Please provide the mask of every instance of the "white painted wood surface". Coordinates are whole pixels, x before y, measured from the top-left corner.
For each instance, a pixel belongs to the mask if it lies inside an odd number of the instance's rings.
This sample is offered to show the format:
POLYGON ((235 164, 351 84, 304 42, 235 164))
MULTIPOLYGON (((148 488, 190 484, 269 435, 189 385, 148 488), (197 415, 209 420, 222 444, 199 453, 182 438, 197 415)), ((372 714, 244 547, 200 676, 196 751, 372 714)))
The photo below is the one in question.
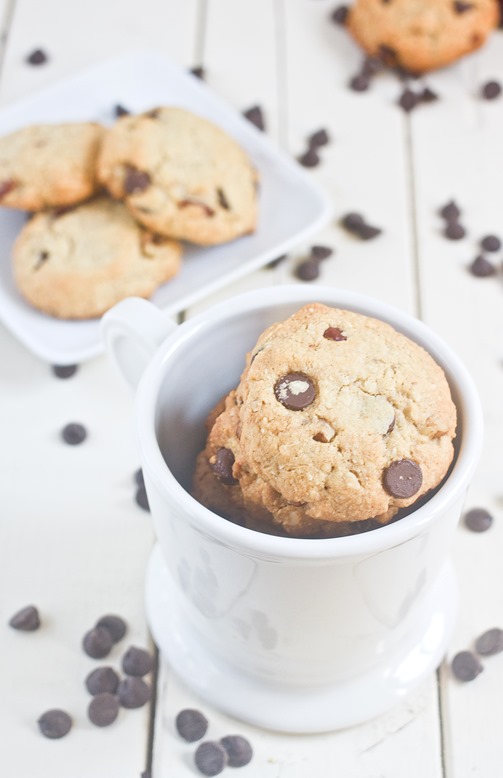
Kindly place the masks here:
MULTIPOLYGON (((335 247, 335 256, 323 264, 320 281, 373 295, 421 316, 456 348, 471 370, 482 396, 487 428, 483 458, 470 490, 468 504, 489 507, 497 520, 488 534, 475 535, 460 526, 453 551, 460 584, 461 610, 448 659, 488 627, 502 626, 503 590, 500 557, 503 549, 501 451, 503 432, 503 314, 501 277, 474 280, 465 267, 477 253, 477 239, 491 231, 501 236, 503 101, 484 102, 477 96, 481 82, 503 71, 503 33, 496 33, 486 49, 427 80, 443 99, 406 117, 394 104, 401 87, 391 76, 378 77, 370 94, 356 95, 345 86, 361 56, 342 30, 327 20, 334 5, 328 0, 145 0, 66 2, 60 0, 0 1, 0 19, 7 42, 1 71, 0 98, 4 103, 135 46, 153 47, 184 66, 205 65, 209 85, 239 111, 259 102, 264 108, 269 134, 295 157, 302 152, 307 134, 325 126, 334 141, 321 151, 322 165, 311 172, 333 197, 337 216, 358 209, 386 231, 367 245, 348 237, 335 222, 312 240, 335 247), (469 235, 455 244, 441 237, 437 208, 452 196, 460 203, 469 235), (23 58, 39 45, 50 53, 50 63, 39 68, 28 68, 23 58)), ((173 720, 181 707, 201 707, 209 717, 211 738, 238 731, 254 742, 255 758, 239 775, 299 778, 321 775, 355 778, 483 778, 498 778, 503 770, 503 742, 498 728, 503 716, 503 658, 491 657, 476 682, 462 686, 451 677, 447 664, 403 705, 373 722, 340 733, 295 738, 256 730, 200 704, 163 665, 159 673, 155 717, 147 710, 123 712, 117 724, 103 731, 87 723, 83 678, 95 664, 80 649, 81 636, 103 612, 120 612, 130 624, 129 637, 113 653, 111 663, 118 667, 122 646, 148 643, 143 611, 143 573, 153 538, 148 516, 134 504, 133 473, 138 466, 130 398, 103 357, 88 362, 70 380, 60 381, 0 326, 0 427, 2 431, 0 545, 0 620, 3 625, 17 608, 31 601, 40 605, 45 629, 25 636, 0 626, 0 753, 6 774, 16 776, 137 778, 152 759, 153 778, 194 776, 193 749, 175 734, 173 720), (37 733, 36 718, 48 707, 66 707, 76 719, 72 734, 59 742, 46 741, 37 733), (73 449, 59 443, 58 432, 67 421, 81 421, 90 431, 85 445, 73 449)), ((262 270, 219 292, 218 300, 241 290, 294 280, 292 270, 310 246, 299 246, 297 253, 274 270, 262 270)), ((188 315, 211 304, 217 296, 199 303, 188 315)))

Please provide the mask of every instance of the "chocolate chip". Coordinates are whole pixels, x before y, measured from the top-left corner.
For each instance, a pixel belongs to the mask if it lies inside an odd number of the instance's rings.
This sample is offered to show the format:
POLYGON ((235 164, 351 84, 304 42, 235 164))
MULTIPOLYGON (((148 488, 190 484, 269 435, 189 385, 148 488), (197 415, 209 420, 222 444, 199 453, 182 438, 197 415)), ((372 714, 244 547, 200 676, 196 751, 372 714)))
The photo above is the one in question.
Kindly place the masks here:
POLYGON ((122 659, 122 670, 128 675, 141 677, 151 672, 153 665, 153 657, 146 650, 132 646, 127 650, 122 659))
POLYGON ((431 103, 439 100, 438 94, 428 87, 425 87, 418 95, 419 100, 424 103, 431 103))
POLYGON ((72 719, 65 711, 58 709, 51 709, 42 714, 38 721, 38 725, 41 732, 45 737, 52 739, 58 739, 64 737, 70 730, 72 726, 72 719))
POLYGON ((15 180, 9 179, 4 181, 0 182, 0 198, 2 198, 15 188, 16 184, 15 180))
POLYGON ((462 14, 470 10, 474 7, 473 4, 474 3, 464 2, 460 0, 455 0, 453 4, 455 12, 459 14, 462 14))
POLYGON ((491 100, 498 98, 500 96, 502 89, 500 83, 494 80, 485 83, 482 88, 482 95, 484 99, 491 100))
POLYGON ((259 105, 255 105, 248 109, 243 112, 243 116, 249 121, 258 129, 265 132, 265 122, 264 115, 262 109, 259 105))
POLYGON ((251 745, 247 739, 239 735, 230 735, 222 738, 220 742, 227 753, 228 763, 229 767, 239 767, 244 766, 250 762, 253 755, 253 751, 251 745))
POLYGON ((311 147, 297 158, 299 163, 303 166, 307 168, 312 168, 317 166, 320 162, 319 156, 314 148, 311 147))
POLYGON ((125 636, 127 629, 127 624, 121 617, 111 614, 106 614, 98 620, 95 626, 104 628, 110 633, 113 643, 117 643, 125 636))
POLYGON ((119 682, 119 677, 112 667, 99 667, 94 670, 86 677, 85 682, 86 688, 92 696, 99 694, 106 693, 114 694, 116 692, 119 682))
POLYGON ((417 463, 409 459, 403 459, 392 462, 385 470, 383 474, 383 484, 386 491, 394 497, 401 499, 409 498, 418 492, 421 487, 423 479, 421 468, 417 463))
POLYGON ((313 245, 311 248, 311 255, 318 260, 323 260, 329 257, 333 254, 333 249, 329 247, 321 245, 313 245))
POLYGON ((114 108, 114 113, 117 118, 119 118, 123 116, 130 115, 131 111, 120 104, 116 104, 114 108))
POLYGON ((180 736, 187 742, 194 742, 201 739, 206 733, 208 726, 208 721, 204 715, 199 711, 195 709, 184 709, 177 714, 175 721, 175 726, 180 736))
POLYGON ((323 332, 323 337, 329 340, 336 341, 345 341, 348 339, 339 328, 330 326, 323 332))
POLYGON ((150 511, 150 508, 147 493, 145 487, 139 486, 136 492, 135 496, 135 500, 139 507, 146 511, 150 511))
POLYGON ((453 659, 451 665, 451 669, 454 676, 460 681, 467 682, 474 680, 482 671, 483 667, 477 657, 472 653, 468 651, 460 651, 453 659))
POLYGON ((353 232, 358 230, 365 222, 364 218, 361 214, 357 213, 351 212, 342 217, 341 222, 342 226, 349 231, 353 232))
POLYGON ((450 240, 459 240, 464 238, 466 234, 466 230, 464 228, 459 222, 455 221, 449 221, 446 226, 444 232, 444 236, 450 240))
POLYGON ((222 772, 227 763, 227 754, 223 746, 215 742, 207 741, 200 744, 196 750, 194 757, 195 764, 199 771, 206 776, 215 776, 222 772))
POLYGON ((214 474, 223 484, 230 486, 236 485, 238 482, 233 476, 232 470, 235 460, 233 452, 229 448, 220 447, 215 454, 215 461, 211 465, 214 474))
POLYGON ((313 258, 313 259, 304 260, 296 267, 295 272, 296 277, 304 281, 312 281, 318 278, 320 274, 319 264, 317 260, 313 258))
POLYGON ((345 25, 347 21, 349 10, 348 5, 341 5, 336 7, 331 14, 331 18, 334 23, 341 25, 345 25))
POLYGON ((460 216, 461 212, 459 208, 455 202, 451 200, 446 205, 441 208, 439 212, 441 216, 449 222, 456 222, 460 216))
POLYGON ((349 86, 352 91, 359 92, 364 92, 368 90, 370 85, 370 81, 368 76, 365 72, 360 72, 351 78, 349 82, 349 86))
POLYGON ((86 439, 87 435, 86 427, 79 423, 69 423, 62 429, 61 434, 62 437, 65 442, 70 445, 79 445, 86 439))
POLYGON ((104 692, 95 695, 89 704, 88 709, 88 716, 91 722, 97 726, 102 727, 110 726, 116 719, 119 712, 119 703, 116 696, 108 692, 104 692))
POLYGON ((372 77, 378 73, 383 70, 383 63, 379 58, 371 56, 366 56, 363 61, 361 68, 361 73, 368 77, 372 77))
POLYGON ((464 522, 466 527, 473 532, 477 532, 478 533, 487 531, 491 526, 493 522, 493 517, 485 508, 474 508, 465 513, 464 518, 464 522))
POLYGON ((326 145, 330 142, 330 138, 327 130, 322 128, 314 132, 308 137, 307 141, 309 146, 313 148, 318 148, 326 145))
POLYGON ((15 629, 21 631, 28 631, 28 632, 37 630, 40 626, 40 619, 38 611, 36 607, 32 605, 30 605, 23 608, 14 614, 9 621, 9 625, 15 629))
POLYGON ((196 66, 192 68, 191 68, 189 72, 194 76, 199 79, 201 80, 205 80, 206 76, 206 72, 203 66, 196 66))
POLYGON ((123 185, 125 194, 132 194, 144 191, 150 184, 150 177, 148 173, 137 169, 132 166, 126 165, 125 170, 124 181, 123 185))
POLYGON ((475 648, 478 654, 486 656, 497 654, 503 651, 503 630, 499 628, 492 628, 478 637, 475 643, 475 648))
POLYGON ((132 709, 141 707, 147 703, 151 697, 151 688, 140 678, 132 676, 128 677, 120 681, 117 691, 120 704, 125 708, 132 709))
POLYGON ((487 259, 482 255, 478 255, 473 261, 469 267, 470 273, 474 276, 479 278, 492 276, 496 273, 496 269, 494 265, 487 259))
POLYGON ((46 53, 41 49, 36 49, 29 54, 26 58, 26 63, 33 65, 39 65, 44 64, 48 61, 48 57, 46 53))
POLYGON ((134 476, 134 480, 137 485, 137 486, 144 487, 145 485, 144 479, 143 472, 141 468, 139 468, 135 471, 134 476))
POLYGON ((220 206, 226 210, 230 210, 230 206, 226 196, 224 192, 221 188, 217 188, 217 195, 220 206))
POLYGON ((420 98, 414 91, 408 88, 405 88, 400 97, 398 101, 399 106, 406 112, 409 113, 419 104, 420 98))
POLYGON ((365 241, 373 239, 377 237, 382 233, 382 229, 368 224, 363 224, 356 232, 359 238, 365 241))
POLYGON ((94 627, 85 634, 82 645, 84 650, 87 655, 93 658, 102 658, 108 655, 113 645, 113 640, 109 631, 103 627, 94 627))
POLYGON ((76 373, 78 369, 78 365, 75 364, 71 365, 52 365, 51 368, 54 375, 59 378, 64 379, 71 377, 76 373))
POLYGON ((286 375, 278 379, 274 386, 274 393, 277 400, 285 407, 290 410, 297 411, 301 411, 312 404, 316 396, 316 392, 315 387, 311 379, 303 373, 294 372, 286 375))
POLYGON ((501 240, 497 236, 493 235, 486 235, 481 241, 481 247, 485 250, 491 252, 495 252, 500 250, 501 246, 501 240))

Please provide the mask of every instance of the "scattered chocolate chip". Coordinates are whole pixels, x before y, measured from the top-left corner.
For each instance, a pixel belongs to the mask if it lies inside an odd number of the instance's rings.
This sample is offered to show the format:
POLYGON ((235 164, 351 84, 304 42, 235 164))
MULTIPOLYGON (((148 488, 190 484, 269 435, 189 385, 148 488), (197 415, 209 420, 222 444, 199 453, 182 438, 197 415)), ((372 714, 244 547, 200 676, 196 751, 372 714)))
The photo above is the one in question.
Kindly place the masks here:
POLYGON ((326 129, 322 128, 310 134, 307 140, 308 146, 314 148, 318 148, 326 145, 330 142, 330 138, 328 133, 326 129))
POLYGON ((481 278, 485 277, 489 277, 495 274, 496 270, 495 266, 486 258, 482 255, 478 255, 473 261, 469 267, 470 272, 473 276, 481 278))
POLYGON ((215 211, 208 205, 204 202, 200 200, 193 198, 187 198, 178 202, 178 207, 183 209, 187 207, 194 206, 201 208, 206 215, 206 216, 211 217, 215 216, 215 211))
POLYGON ((371 56, 366 56, 363 61, 361 68, 361 73, 368 77, 372 77, 383 70, 383 63, 379 58, 371 56))
POLYGON ((360 72, 355 75, 351 78, 349 82, 349 86, 352 91, 359 92, 364 92, 369 89, 370 83, 369 77, 365 72, 360 72))
POLYGON ((205 80, 206 76, 206 72, 203 66, 196 66, 192 68, 191 68, 189 72, 194 76, 199 79, 201 80, 205 80))
POLYGON ((437 93, 433 91, 430 87, 425 87, 418 95, 420 101, 424 103, 429 103, 433 102, 438 101, 439 97, 437 93))
POLYGON ((33 65, 39 65, 44 64, 48 61, 48 57, 46 53, 41 49, 37 49, 32 52, 26 57, 26 63, 33 65))
POLYGON ((116 692, 119 682, 119 677, 112 667, 99 667, 94 670, 86 677, 85 682, 86 687, 90 694, 94 696, 98 694, 107 693, 113 694, 116 692))
POLYGON ((113 643, 117 643, 125 636, 127 629, 127 623, 120 617, 113 614, 106 614, 98 620, 95 626, 104 628, 110 633, 113 643))
POLYGON ((211 466, 214 474, 223 484, 230 486, 236 485, 238 482, 233 476, 232 470, 235 460, 233 452, 229 448, 220 447, 215 454, 215 460, 211 466))
POLYGON ((265 132, 265 122, 264 115, 262 109, 259 105, 256 105, 244 111, 243 112, 243 116, 247 119, 258 129, 265 132))
POLYGON ((310 147, 302 154, 297 158, 299 163, 303 166, 307 168, 312 168, 317 166, 320 162, 319 156, 314 148, 310 147))
POLYGON ((481 247, 485 250, 491 252, 495 252, 500 250, 501 246, 501 240, 497 236, 493 235, 486 235, 481 241, 481 247))
POLYGON ((290 410, 297 411, 301 411, 312 404, 316 396, 316 392, 315 387, 311 379, 303 373, 293 372, 279 378, 274 385, 274 393, 277 400, 285 407, 290 410))
POLYGON ((64 379, 71 377, 76 373, 78 369, 78 365, 75 364, 71 365, 52 365, 51 368, 54 375, 59 378, 64 379))
POLYGON ((195 709, 184 709, 177 714, 175 721, 175 725, 178 733, 186 742, 194 742, 200 740, 206 733, 208 726, 208 721, 204 715, 199 711, 195 709))
POLYGON ((459 222, 455 221, 449 221, 446 226, 444 232, 444 236, 450 240, 459 240, 464 238, 466 234, 466 230, 464 228, 459 222))
POLYGON ((72 719, 65 711, 57 709, 51 709, 42 714, 38 721, 38 725, 41 732, 45 737, 52 739, 58 739, 64 737, 70 730, 72 726, 72 719))
POLYGON ((484 99, 491 100, 498 98, 501 94, 502 88, 499 82, 494 80, 491 80, 483 85, 481 94, 484 99))
POLYGON ((349 9, 347 5, 340 5, 333 10, 331 14, 331 18, 334 23, 341 25, 345 25, 348 17, 349 9))
POLYGON ((472 653, 468 651, 460 651, 453 659, 451 665, 451 669, 454 676, 459 680, 464 682, 468 682, 473 680, 483 671, 483 667, 477 657, 472 653))
POLYGON ((120 104, 116 104, 114 108, 114 113, 117 118, 119 118, 123 116, 130 115, 131 111, 120 104))
POLYGON ((358 230, 365 223, 365 219, 361 214, 357 213, 351 212, 342 217, 341 222, 342 226, 349 231, 354 232, 358 230))
POLYGON ((345 341, 348 339, 339 328, 330 326, 323 332, 323 337, 329 340, 336 341, 345 341))
POLYGON ((207 741, 200 744, 196 750, 194 755, 194 759, 196 766, 201 773, 206 776, 215 776, 222 772, 227 763, 227 753, 221 744, 215 742, 207 741))
POLYGON ((10 179, 0 182, 0 199, 2 198, 15 188, 16 184, 15 180, 10 179))
POLYGON ((455 222, 460 218, 461 212, 459 208, 455 202, 451 200, 445 205, 441 208, 439 212, 441 216, 449 222, 455 222))
POLYGON ((103 692, 95 695, 89 704, 88 709, 88 717, 93 724, 100 727, 105 727, 111 725, 117 718, 119 711, 119 703, 117 698, 114 694, 107 692, 103 692))
POLYGON ((459 14, 462 14, 470 10, 474 7, 472 3, 468 2, 464 2, 460 0, 455 0, 453 4, 455 12, 459 14))
POLYGON ((123 185, 125 194, 132 194, 144 191, 150 184, 150 177, 148 173, 137 169, 130 165, 126 165, 123 185))
POLYGON ((132 676, 128 677, 120 681, 117 691, 120 704, 125 708, 132 709, 141 707, 147 703, 151 697, 151 688, 140 678, 132 676))
POLYGON ((377 237, 382 233, 382 229, 368 224, 363 224, 356 233, 360 239, 365 240, 369 240, 373 239, 377 237))
POLYGON ((385 490, 395 498, 406 499, 411 497, 418 492, 421 487, 423 479, 421 468, 417 463, 409 459, 403 459, 392 462, 384 471, 383 476, 383 483, 385 490))
POLYGON ((217 195, 220 206, 226 210, 230 210, 230 206, 226 196, 224 192, 221 188, 217 188, 217 195))
POLYGON ((296 277, 303 281, 312 281, 318 278, 320 274, 319 263, 315 258, 311 258, 303 261, 296 266, 295 273, 296 277))
POLYGON ((61 432, 61 436, 66 443, 70 445, 79 445, 86 439, 87 435, 86 427, 79 423, 70 423, 65 426, 61 432))
POLYGON ((244 766, 250 762, 253 755, 253 751, 251 745, 247 739, 239 735, 230 735, 222 738, 220 742, 227 753, 228 763, 229 767, 240 767, 244 766))
POLYGON ((478 654, 485 656, 493 655, 503 651, 503 630, 499 628, 492 628, 478 637, 475 643, 475 648, 478 654))
POLYGON ((137 486, 144 487, 145 485, 144 479, 143 472, 141 468, 139 468, 135 471, 134 475, 134 479, 137 486))
POLYGON ((313 245, 311 248, 311 255, 318 260, 323 260, 329 257, 333 254, 333 249, 329 247, 321 245, 313 245))
POLYGON ((153 665, 153 657, 146 650, 132 646, 127 650, 122 659, 122 668, 125 674, 132 676, 136 676, 141 677, 151 672, 153 665))
POLYGON ((27 631, 29 632, 37 630, 40 626, 40 619, 38 611, 36 607, 32 605, 30 605, 23 608, 14 614, 9 621, 9 625, 15 629, 21 631, 27 631))
POLYGON ((485 508, 474 508, 465 513, 464 518, 464 522, 467 528, 473 532, 478 532, 478 533, 487 531, 491 526, 493 522, 493 517, 485 508))
POLYGON ((102 658, 108 655, 113 645, 113 640, 109 631, 103 627, 94 627, 85 634, 82 644, 84 650, 87 655, 93 658, 102 658))
POLYGON ((419 103, 421 97, 415 92, 409 88, 405 88, 402 93, 398 101, 399 106, 407 113, 411 112, 419 103))
POLYGON ((139 507, 148 512, 150 509, 147 493, 145 487, 140 486, 137 490, 135 496, 135 500, 139 507))

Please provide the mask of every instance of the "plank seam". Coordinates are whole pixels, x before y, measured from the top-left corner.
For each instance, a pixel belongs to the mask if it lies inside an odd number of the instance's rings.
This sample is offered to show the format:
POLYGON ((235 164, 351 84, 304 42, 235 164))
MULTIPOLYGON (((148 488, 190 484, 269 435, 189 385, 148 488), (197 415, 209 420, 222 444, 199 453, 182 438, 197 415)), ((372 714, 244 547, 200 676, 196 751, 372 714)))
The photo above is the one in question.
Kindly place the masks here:
POLYGON ((421 277, 419 257, 419 243, 417 213, 416 182, 415 168, 413 148, 413 139, 412 122, 410 117, 404 117, 404 142, 407 159, 406 170, 409 198, 409 209, 410 233, 412 237, 412 251, 413 277, 415 293, 415 298, 414 302, 416 311, 418 318, 423 319, 423 310, 421 288, 421 277))
POLYGON ((3 74, 3 69, 8 40, 14 15, 16 0, 8 0, 1 22, 0 31, 0 79, 3 74))

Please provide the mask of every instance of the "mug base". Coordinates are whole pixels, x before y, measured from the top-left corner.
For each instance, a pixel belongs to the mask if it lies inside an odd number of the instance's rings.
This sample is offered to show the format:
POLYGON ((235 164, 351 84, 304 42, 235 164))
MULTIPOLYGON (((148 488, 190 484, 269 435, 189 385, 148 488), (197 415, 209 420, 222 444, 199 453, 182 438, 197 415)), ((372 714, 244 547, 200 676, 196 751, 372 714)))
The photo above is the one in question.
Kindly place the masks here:
POLYGON ((267 729, 296 734, 320 733, 353 726, 380 715, 400 702, 439 665, 446 651, 454 625, 457 608, 457 591, 452 564, 447 564, 423 604, 424 616, 418 620, 418 629, 398 651, 388 655, 383 662, 361 675, 344 682, 304 688, 295 688, 277 685, 244 674, 217 657, 198 642, 188 637, 173 605, 170 576, 157 543, 151 554, 146 574, 145 593, 147 620, 152 634, 162 656, 176 675, 198 696, 220 710, 245 722, 267 729))

